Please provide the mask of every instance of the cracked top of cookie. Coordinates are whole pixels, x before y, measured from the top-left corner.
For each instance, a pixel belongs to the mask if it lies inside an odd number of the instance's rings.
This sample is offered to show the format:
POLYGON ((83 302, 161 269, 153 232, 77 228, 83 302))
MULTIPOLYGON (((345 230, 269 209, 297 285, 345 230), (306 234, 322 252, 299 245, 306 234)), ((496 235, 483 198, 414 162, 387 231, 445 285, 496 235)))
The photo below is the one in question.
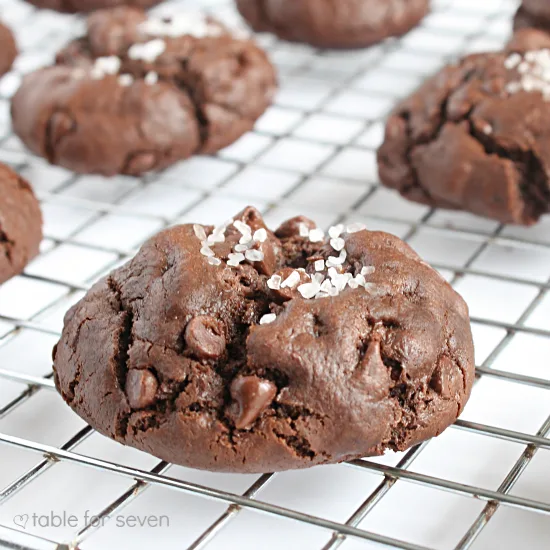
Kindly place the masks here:
POLYGON ((301 217, 289 220, 272 233, 257 210, 249 207, 221 226, 184 225, 165 230, 145 244, 135 258, 95 285, 66 315, 63 335, 54 353, 56 386, 68 404, 97 430, 125 444, 135 446, 171 462, 210 470, 261 472, 305 467, 404 448, 438 434, 455 420, 469 396, 474 374, 473 349, 467 306, 444 279, 399 239, 384 233, 366 231, 361 224, 337 225, 324 234, 311 220, 301 217))
POLYGON ((345 48, 364 47, 379 41, 389 36, 399 36, 410 30, 429 12, 430 0, 237 0, 237 6, 241 14, 255 31, 262 32, 272 32, 286 40, 307 43, 317 47, 328 48, 345 48))
POLYGON ((9 167, 0 163, 0 283, 4 282, 13 276, 21 272, 28 262, 38 254, 39 246, 42 239, 42 216, 38 202, 29 184, 9 167))
POLYGON ((67 13, 90 12, 97 10, 116 7, 117 6, 130 6, 145 9, 159 4, 163 0, 26 0, 30 3, 42 9, 49 9, 67 13))
POLYGON ((471 55, 443 69, 410 97, 397 106, 387 123, 385 140, 378 153, 380 177, 383 183, 400 191, 405 197, 433 206, 464 210, 502 222, 529 225, 537 222, 541 215, 549 211, 550 201, 550 50, 546 49, 530 50, 519 50, 471 55))
POLYGON ((14 60, 15 60, 17 53, 17 49, 14 37, 10 29, 0 22, 0 77, 10 70, 14 60))
POLYGON ((219 23, 200 13, 179 13, 163 17, 149 15, 137 8, 122 7, 92 13, 87 20, 87 35, 74 41, 58 54, 56 66, 41 69, 26 76, 12 103, 13 129, 32 151, 76 172, 137 175, 162 168, 197 153, 211 153, 230 144, 251 128, 271 102, 276 86, 274 69, 264 53, 251 40, 237 37, 219 23))

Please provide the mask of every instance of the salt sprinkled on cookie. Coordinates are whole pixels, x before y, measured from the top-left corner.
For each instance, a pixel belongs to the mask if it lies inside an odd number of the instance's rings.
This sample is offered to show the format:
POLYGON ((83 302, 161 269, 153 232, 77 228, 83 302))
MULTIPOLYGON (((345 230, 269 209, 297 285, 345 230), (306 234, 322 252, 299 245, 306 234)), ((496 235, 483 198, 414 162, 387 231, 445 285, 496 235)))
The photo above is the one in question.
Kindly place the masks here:
POLYGON ((212 37, 221 35, 223 31, 218 25, 211 23, 205 15, 197 12, 189 12, 185 13, 180 13, 167 17, 150 17, 140 25, 140 30, 151 36, 164 36, 174 38, 189 35, 198 38, 212 37))
POLYGON ((522 55, 518 53, 513 53, 508 56, 504 62, 505 68, 509 70, 515 70, 521 75, 519 79, 509 82, 506 86, 506 91, 510 94, 515 94, 523 91, 528 92, 541 92, 546 102, 550 100, 550 49, 540 49, 526 52, 522 55))

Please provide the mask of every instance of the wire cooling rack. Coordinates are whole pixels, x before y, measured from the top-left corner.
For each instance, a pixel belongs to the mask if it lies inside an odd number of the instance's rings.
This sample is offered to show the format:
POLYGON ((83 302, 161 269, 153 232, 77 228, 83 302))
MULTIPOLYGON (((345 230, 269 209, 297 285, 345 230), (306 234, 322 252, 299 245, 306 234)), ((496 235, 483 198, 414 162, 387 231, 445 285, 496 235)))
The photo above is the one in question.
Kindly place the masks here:
MULTIPOLYGON (((1 16, 16 29, 22 52, 13 71, 0 82, 0 160, 15 167, 32 182, 44 208, 46 237, 41 254, 22 275, 0 287, 0 547, 42 549, 188 548, 193 549, 355 549, 387 547, 411 550, 548 548, 550 544, 550 441, 549 356, 550 220, 530 229, 508 227, 463 214, 438 211, 409 203, 377 185, 375 151, 382 138, 383 119, 396 100, 410 93, 421 81, 451 59, 467 52, 498 48, 508 39, 515 0, 434 0, 434 12, 405 38, 357 52, 325 52, 260 37, 281 74, 281 90, 274 104, 253 131, 215 157, 198 157, 147 179, 80 177, 29 155, 9 129, 9 101, 23 73, 50 62, 56 49, 83 29, 82 19, 36 10, 18 0, 0 0, 1 16), (327 225, 350 219, 395 233, 408 241, 466 297, 472 312, 478 380, 463 417, 440 437, 405 452, 304 471, 260 475, 222 475, 176 467, 97 435, 68 409, 53 389, 50 354, 61 329, 63 314, 98 277, 131 256, 143 240, 167 225, 183 221, 219 222, 251 202, 262 210, 271 225, 301 212, 327 225)), ((190 0, 171 3, 206 8, 230 23, 240 22, 229 0, 190 0)))

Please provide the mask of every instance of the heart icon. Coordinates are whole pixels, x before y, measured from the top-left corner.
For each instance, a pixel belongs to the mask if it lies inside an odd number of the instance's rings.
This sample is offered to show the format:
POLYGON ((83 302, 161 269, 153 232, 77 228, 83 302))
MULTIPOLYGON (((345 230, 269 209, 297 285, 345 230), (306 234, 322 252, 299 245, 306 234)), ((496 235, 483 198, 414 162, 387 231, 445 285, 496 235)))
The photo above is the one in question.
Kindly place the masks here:
POLYGON ((29 519, 29 515, 28 514, 25 514, 21 515, 16 515, 13 519, 14 524, 25 529, 29 519))

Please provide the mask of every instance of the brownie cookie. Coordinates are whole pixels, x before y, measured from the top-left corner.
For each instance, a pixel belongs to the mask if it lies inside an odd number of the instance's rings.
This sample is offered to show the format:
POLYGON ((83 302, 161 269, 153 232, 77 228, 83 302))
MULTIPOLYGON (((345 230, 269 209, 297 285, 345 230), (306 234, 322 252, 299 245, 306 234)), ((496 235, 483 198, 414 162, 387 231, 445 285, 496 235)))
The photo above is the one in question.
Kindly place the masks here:
POLYGON ((156 5, 162 2, 162 0, 26 0, 38 8, 54 10, 66 13, 88 12, 125 5, 145 9, 156 5))
POLYGON ((429 11, 430 0, 241 0, 237 0, 237 6, 241 14, 256 32, 270 32, 285 40, 307 43, 320 48, 355 48, 368 46, 391 36, 401 36, 417 25, 429 11))
POLYGON ((29 184, 8 167, 0 163, 0 284, 22 271, 29 261, 37 255, 42 237, 42 217, 38 202, 29 184))
POLYGON ((103 434, 177 464, 218 471, 264 472, 306 467, 383 453, 387 449, 401 450, 440 433, 459 416, 469 396, 474 377, 474 353, 467 306, 447 282, 398 238, 385 233, 367 231, 360 224, 334 226, 326 235, 305 217, 293 218, 271 233, 256 210, 250 207, 221 226, 182 225, 163 231, 145 244, 135 258, 96 284, 66 315, 63 334, 54 352, 55 382, 63 398, 80 416, 103 434))
POLYGON ((17 49, 14 37, 11 30, 0 22, 0 77, 9 71, 17 54, 17 49))
POLYGON ((550 209, 550 71, 550 49, 522 52, 502 52, 471 55, 452 65, 448 66, 397 107, 387 122, 385 140, 378 153, 379 172, 382 183, 401 192, 405 197, 431 206, 464 210, 505 223, 532 225, 550 209))
POLYGON ((230 144, 253 127, 256 120, 270 104, 276 88, 275 72, 264 52, 248 39, 237 39, 223 26, 199 14, 180 14, 167 18, 148 17, 143 10, 123 7, 96 12, 87 18, 87 36, 73 42, 58 54, 56 66, 41 69, 26 76, 12 103, 12 119, 15 132, 31 150, 51 162, 81 173, 97 173, 109 176, 119 173, 133 175, 161 169, 194 154, 212 153, 230 144))
POLYGON ((522 4, 519 8, 514 19, 514 29, 531 28, 535 28, 550 32, 550 3, 546 0, 523 0, 522 4))

